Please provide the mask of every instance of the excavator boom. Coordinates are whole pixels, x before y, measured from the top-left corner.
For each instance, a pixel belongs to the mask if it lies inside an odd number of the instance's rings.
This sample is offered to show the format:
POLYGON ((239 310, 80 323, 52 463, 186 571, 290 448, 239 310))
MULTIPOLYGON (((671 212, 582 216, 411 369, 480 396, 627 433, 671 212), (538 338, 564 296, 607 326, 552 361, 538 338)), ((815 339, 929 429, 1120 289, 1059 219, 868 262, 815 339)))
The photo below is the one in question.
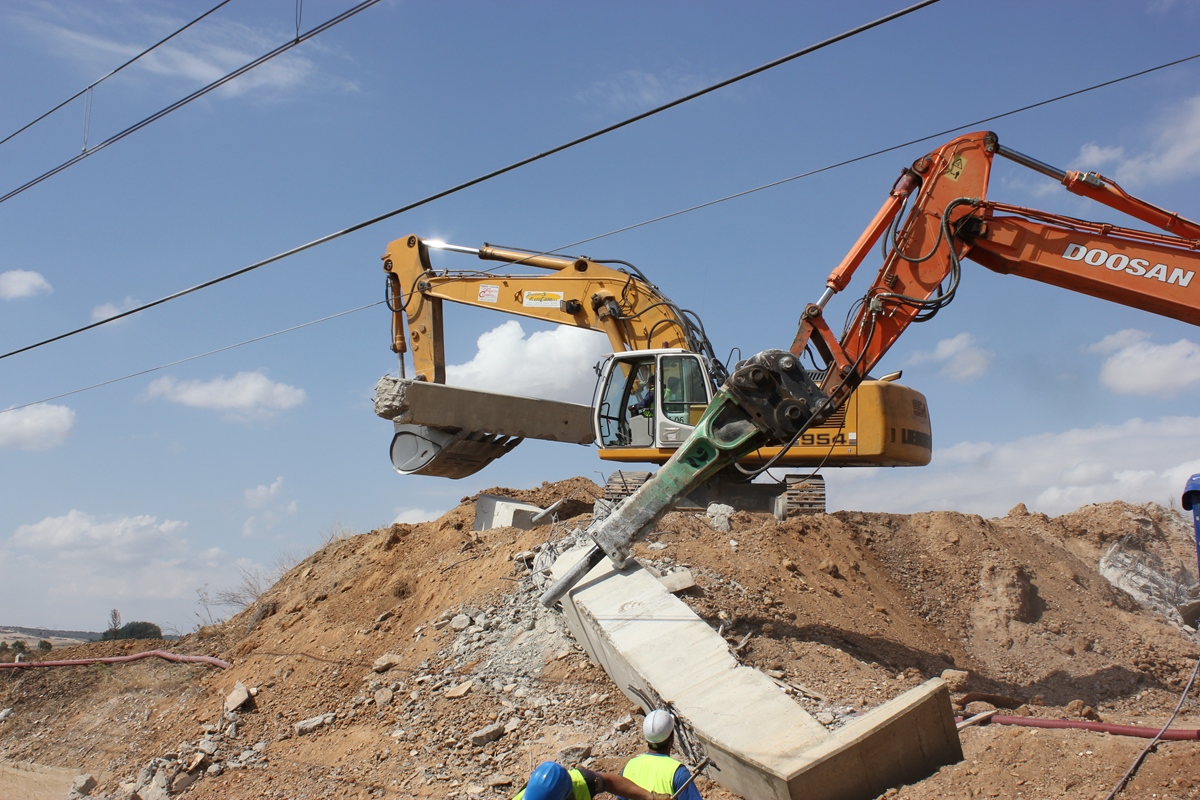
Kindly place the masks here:
POLYGON ((1095 173, 1068 173, 1000 146, 995 133, 981 132, 960 136, 905 168, 882 207, 840 264, 830 274, 820 299, 806 307, 786 361, 775 351, 764 352, 738 366, 703 416, 722 423, 697 427, 675 458, 609 516, 592 524, 587 532, 596 543, 577 568, 554 584, 540 600, 552 606, 606 554, 621 567, 633 543, 643 537, 676 500, 703 479, 710 462, 695 455, 712 452, 714 459, 738 459, 764 444, 787 446, 841 405, 912 323, 925 321, 954 299, 960 283, 964 257, 1000 273, 1013 274, 1191 323, 1200 325, 1200 285, 1191 286, 1196 271, 1200 271, 1200 225, 1127 194, 1114 183, 1095 173), (1057 179, 1068 189, 1162 229, 1165 233, 1147 232, 990 202, 986 198, 992 160, 996 153, 1057 179), (840 338, 826 324, 822 312, 831 298, 848 286, 856 270, 885 234, 889 236, 882 265, 840 338), (794 360, 814 349, 825 365, 820 386, 790 371, 794 360), (727 438, 722 431, 751 427, 753 434, 727 438))

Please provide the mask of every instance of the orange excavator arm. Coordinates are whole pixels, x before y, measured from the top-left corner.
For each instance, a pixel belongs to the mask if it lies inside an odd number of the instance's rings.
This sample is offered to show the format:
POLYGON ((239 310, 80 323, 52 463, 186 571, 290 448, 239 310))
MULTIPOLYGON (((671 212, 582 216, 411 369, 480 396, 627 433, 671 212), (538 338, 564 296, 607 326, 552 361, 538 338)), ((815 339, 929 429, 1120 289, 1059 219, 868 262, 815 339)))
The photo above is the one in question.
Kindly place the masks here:
POLYGON ((902 173, 876 217, 828 279, 823 297, 806 308, 790 352, 798 356, 812 345, 830 368, 821 389, 840 404, 912 323, 927 320, 952 300, 959 284, 962 259, 970 259, 996 272, 1017 275, 1187 322, 1200 325, 1200 282, 1192 283, 1200 267, 1200 225, 1128 194, 1111 180, 1092 172, 1065 172, 1002 146, 991 131, 963 135, 920 159, 902 173), (1164 230, 1152 232, 1087 221, 987 200, 991 163, 997 154, 1060 181, 1067 189, 1164 230), (882 266, 841 336, 835 335, 823 319, 823 309, 831 297, 847 287, 854 272, 883 236, 888 234, 882 266))

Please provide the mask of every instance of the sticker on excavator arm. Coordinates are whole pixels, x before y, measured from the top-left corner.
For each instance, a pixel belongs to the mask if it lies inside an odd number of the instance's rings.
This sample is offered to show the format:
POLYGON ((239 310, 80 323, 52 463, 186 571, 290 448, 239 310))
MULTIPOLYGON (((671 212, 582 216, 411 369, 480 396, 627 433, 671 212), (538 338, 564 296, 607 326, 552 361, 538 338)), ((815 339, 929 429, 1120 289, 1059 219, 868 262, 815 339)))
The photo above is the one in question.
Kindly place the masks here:
POLYGON ((498 303, 500 289, 500 285, 481 284, 478 289, 478 293, 477 298, 479 302, 498 303))
POLYGON ((959 179, 966 166, 966 159, 960 155, 955 155, 945 170, 944 175, 951 180, 956 181, 959 179))
POLYGON ((526 307, 559 307, 564 298, 564 292, 538 291, 525 291, 523 297, 522 305, 526 307))

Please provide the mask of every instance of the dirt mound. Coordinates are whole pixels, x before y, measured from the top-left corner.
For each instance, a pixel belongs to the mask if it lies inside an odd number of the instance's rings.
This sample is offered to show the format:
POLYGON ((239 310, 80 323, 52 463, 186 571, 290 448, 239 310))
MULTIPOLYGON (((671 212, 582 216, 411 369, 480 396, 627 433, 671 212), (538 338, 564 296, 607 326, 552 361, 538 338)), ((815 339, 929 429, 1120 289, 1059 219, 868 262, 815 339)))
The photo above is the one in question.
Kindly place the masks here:
MULTIPOLYGON (((510 797, 538 761, 555 757, 612 770, 639 749, 640 714, 571 641, 557 613, 540 609, 528 554, 584 523, 600 487, 580 477, 530 490, 488 489, 543 508, 560 499, 559 522, 526 532, 511 528, 472 532, 473 498, 432 523, 399 525, 334 541, 298 565, 248 609, 222 625, 171 643, 97 643, 52 653, 59 659, 154 648, 220 656, 235 665, 228 670, 145 661, 122 666, 0 672, 0 707, 15 710, 0 726, 0 758, 80 769, 101 781, 92 796, 156 785, 183 787, 191 797, 510 797), (244 706, 228 713, 222 706, 239 682, 253 693, 244 706)), ((779 521, 764 515, 735 513, 732 532, 718 534, 701 514, 672 513, 634 554, 659 572, 689 567, 699 584, 682 597, 724 635, 742 659, 778 678, 805 708, 831 727, 947 669, 965 712, 1003 706, 1016 714, 1158 726, 1166 719, 1200 652, 1194 630, 1140 605, 1099 574, 1098 563, 1116 544, 1150 553, 1175 572, 1196 560, 1188 521, 1161 507, 1116 503, 1087 507, 1055 519, 1017 509, 997 520, 947 512, 899 515, 846 512, 779 521)), ((902 798, 1104 796, 1146 742, 1094 733, 991 726, 963 731, 965 761, 890 794, 902 798)), ((1142 767, 1125 797, 1194 797, 1196 742, 1163 743, 1142 767)), ((1199 707, 1189 699, 1176 727, 1200 727, 1199 707)), ((705 798, 733 798, 702 778, 705 798)))

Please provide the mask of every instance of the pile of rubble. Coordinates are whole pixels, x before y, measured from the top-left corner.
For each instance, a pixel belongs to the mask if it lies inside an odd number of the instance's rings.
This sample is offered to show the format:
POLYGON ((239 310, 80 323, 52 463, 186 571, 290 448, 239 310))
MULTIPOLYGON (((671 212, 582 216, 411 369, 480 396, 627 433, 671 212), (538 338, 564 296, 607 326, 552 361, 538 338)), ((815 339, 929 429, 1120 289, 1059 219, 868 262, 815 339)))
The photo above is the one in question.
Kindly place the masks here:
MULTIPOLYGON (((473 497, 434 522, 386 528, 333 541, 298 565, 261 599, 272 615, 249 609, 214 632, 198 633, 170 645, 175 651, 218 656, 234 665, 228 670, 139 662, 111 670, 30 670, 6 676, 0 705, 14 710, 0 725, 0 759, 88 770, 96 779, 77 783, 74 795, 132 800, 181 796, 202 800, 232 797, 327 798, 506 798, 545 757, 612 771, 641 749, 639 711, 567 635, 562 618, 538 605, 547 564, 589 520, 582 499, 601 490, 583 478, 526 490, 488 490, 543 509, 564 498, 563 524, 473 531, 473 497)), ((1114 545, 1139 530, 1138 546, 1162 559, 1161 573, 1175 580, 1179 564, 1196 564, 1189 527, 1167 508, 1106 503, 1052 519, 1020 508, 993 520, 950 512, 898 515, 846 512, 787 520, 740 512, 725 516, 720 534, 706 514, 670 513, 634 554, 727 641, 737 658, 766 674, 830 729, 926 680, 953 670, 953 698, 966 713, 995 706, 1038 716, 1150 725, 1169 715, 1200 651, 1197 636, 1186 620, 1149 613, 1100 575, 1097 565, 1114 545)), ((1006 796, 1103 796, 1145 743, 1078 732, 1000 730, 993 727, 963 731, 966 760, 896 794, 898 800, 924 800, 997 791, 1006 796)), ((1200 786, 1188 787, 1190 743, 1165 743, 1137 774, 1130 796, 1200 797, 1200 786)), ((112 655, 113 643, 92 643, 60 656, 112 655)), ((1200 728, 1195 701, 1188 701, 1176 726, 1200 728)), ((701 788, 706 800, 737 800, 704 777, 701 788)))

